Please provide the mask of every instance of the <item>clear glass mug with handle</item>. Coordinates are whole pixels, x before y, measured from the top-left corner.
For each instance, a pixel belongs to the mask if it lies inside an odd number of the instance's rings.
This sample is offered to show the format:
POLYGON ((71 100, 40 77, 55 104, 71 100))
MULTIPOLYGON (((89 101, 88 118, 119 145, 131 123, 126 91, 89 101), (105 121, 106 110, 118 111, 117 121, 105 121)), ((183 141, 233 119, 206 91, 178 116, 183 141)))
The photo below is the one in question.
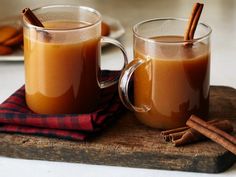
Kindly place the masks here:
POLYGON ((44 28, 32 25, 28 22, 26 18, 23 18, 24 30, 24 49, 26 102, 30 109, 37 113, 53 114, 66 113, 88 113, 96 109, 99 102, 101 89, 109 87, 117 83, 119 76, 117 75, 109 80, 103 81, 100 80, 101 70, 100 58, 101 54, 101 45, 104 43, 109 43, 119 48, 123 54, 124 62, 124 67, 127 63, 127 57, 124 47, 116 40, 106 37, 101 36, 101 16, 99 12, 91 8, 87 7, 67 5, 54 5, 38 8, 33 10, 34 14, 38 17, 43 24, 44 28))
POLYGON ((123 71, 119 83, 119 92, 121 100, 128 109, 135 112, 136 117, 143 123, 151 127, 162 129, 169 129, 184 126, 187 119, 193 114, 206 118, 208 114, 209 104, 209 93, 210 63, 210 42, 211 28, 207 25, 203 23, 199 23, 196 30, 194 40, 184 41, 183 36, 188 21, 184 19, 170 18, 158 18, 141 22, 135 25, 133 29, 133 41, 134 59, 123 71), (129 85, 132 75, 134 87, 133 91, 134 102, 129 99, 128 91, 129 85), (185 45, 190 43, 193 45, 185 45))

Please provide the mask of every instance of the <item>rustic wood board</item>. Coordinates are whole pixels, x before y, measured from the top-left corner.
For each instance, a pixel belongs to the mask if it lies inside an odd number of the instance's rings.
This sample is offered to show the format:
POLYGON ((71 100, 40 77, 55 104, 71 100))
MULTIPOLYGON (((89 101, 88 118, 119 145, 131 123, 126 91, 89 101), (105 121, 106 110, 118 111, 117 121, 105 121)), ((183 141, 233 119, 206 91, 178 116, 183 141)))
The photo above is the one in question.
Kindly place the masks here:
MULTIPOLYGON (((0 155, 5 156, 18 158, 73 162, 92 164, 109 165, 146 168, 176 170, 215 173, 221 172, 229 168, 236 160, 236 156, 226 150, 213 142, 209 141, 201 142, 183 147, 175 147, 162 141, 158 130, 148 128, 140 123, 134 118, 133 114, 128 112, 121 116, 113 126, 107 129, 98 136, 85 142, 76 142, 57 139, 16 134, 10 134, 0 133, 0 155)), ((210 98, 210 118, 231 118, 236 129, 236 90, 232 88, 220 86, 212 86, 210 98)))

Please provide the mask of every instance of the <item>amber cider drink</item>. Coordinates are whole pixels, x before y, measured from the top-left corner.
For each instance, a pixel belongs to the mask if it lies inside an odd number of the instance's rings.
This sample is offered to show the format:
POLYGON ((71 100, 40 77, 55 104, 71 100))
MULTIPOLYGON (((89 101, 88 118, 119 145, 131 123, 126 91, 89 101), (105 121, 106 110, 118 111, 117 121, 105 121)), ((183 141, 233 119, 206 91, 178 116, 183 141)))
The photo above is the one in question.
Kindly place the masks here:
MULTIPOLYGON (((147 61, 147 63, 139 67, 134 74, 134 100, 136 107, 145 104, 150 106, 150 110, 146 112, 137 114, 137 118, 142 122, 152 127, 158 127, 161 129, 167 129, 184 125, 186 121, 193 113, 202 117, 207 117, 209 104, 209 83, 210 61, 210 55, 208 46, 201 42, 189 47, 190 46, 168 44, 151 49, 147 52, 143 46, 138 46, 134 49, 135 59, 142 59, 147 61)), ((184 38, 180 36, 163 36, 160 37, 151 38, 158 41, 180 41, 184 38)))
MULTIPOLYGON (((47 38, 40 37, 37 39, 32 37, 30 38, 26 36, 24 37, 25 53, 26 93, 26 100, 29 107, 36 113, 83 113, 89 112, 96 108, 99 94, 99 88, 96 75, 97 71, 97 66, 100 55, 100 38, 91 38, 87 40, 79 41, 75 40, 63 42, 66 36, 62 36, 57 39, 59 42, 55 41, 51 42, 47 38)), ((43 23, 46 29, 67 29, 80 28, 88 25, 87 23, 71 21, 49 21, 43 23)))

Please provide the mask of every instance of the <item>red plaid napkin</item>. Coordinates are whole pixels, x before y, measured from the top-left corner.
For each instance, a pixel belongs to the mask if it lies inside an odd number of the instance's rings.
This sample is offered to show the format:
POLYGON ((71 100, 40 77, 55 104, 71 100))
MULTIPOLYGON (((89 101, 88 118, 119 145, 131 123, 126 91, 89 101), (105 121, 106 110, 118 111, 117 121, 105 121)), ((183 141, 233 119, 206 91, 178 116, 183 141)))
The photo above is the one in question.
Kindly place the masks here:
POLYGON ((103 90, 101 94, 102 102, 106 102, 102 107, 95 111, 91 113, 87 114, 59 114, 55 115, 41 114, 37 114, 31 111, 27 106, 25 100, 25 91, 24 86, 18 90, 5 101, 0 105, 0 132, 22 133, 26 134, 41 135, 49 137, 55 137, 73 140, 83 140, 91 136, 94 136, 95 133, 101 130, 107 126, 122 110, 122 106, 118 97, 116 87, 112 87, 103 90))

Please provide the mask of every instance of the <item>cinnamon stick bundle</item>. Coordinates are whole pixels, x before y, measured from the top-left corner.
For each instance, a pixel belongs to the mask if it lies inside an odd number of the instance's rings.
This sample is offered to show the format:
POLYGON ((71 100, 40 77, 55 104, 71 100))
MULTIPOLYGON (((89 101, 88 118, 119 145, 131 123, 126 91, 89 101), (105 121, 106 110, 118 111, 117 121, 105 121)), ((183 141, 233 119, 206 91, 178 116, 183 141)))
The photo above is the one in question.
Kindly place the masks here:
MULTIPOLYGON (((185 126, 187 127, 183 127, 170 130, 164 131, 161 132, 161 135, 166 142, 171 142, 175 145, 173 146, 180 146, 203 140, 207 138, 206 137, 197 131, 192 128, 185 126)), ((230 121, 228 120, 212 120, 208 122, 208 123, 215 126, 220 129, 229 133, 233 131, 233 127, 230 121)))
POLYGON ((165 131, 161 132, 161 136, 163 137, 165 141, 171 141, 175 146, 179 146, 191 143, 202 140, 208 138, 215 142, 236 155, 236 137, 232 136, 233 135, 227 134, 233 131, 233 127, 231 122, 228 120, 214 120, 207 122, 198 117, 194 115, 192 115, 185 124, 189 127, 184 127, 165 131))

